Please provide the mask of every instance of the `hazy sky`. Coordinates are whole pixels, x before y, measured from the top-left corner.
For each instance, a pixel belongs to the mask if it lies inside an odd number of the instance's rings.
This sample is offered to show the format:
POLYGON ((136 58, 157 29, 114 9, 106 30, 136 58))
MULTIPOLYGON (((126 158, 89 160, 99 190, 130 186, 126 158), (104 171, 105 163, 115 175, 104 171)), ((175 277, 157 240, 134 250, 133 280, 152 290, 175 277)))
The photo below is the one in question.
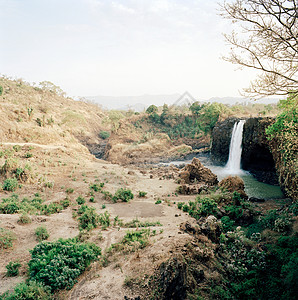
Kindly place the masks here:
POLYGON ((229 47, 225 42, 222 33, 230 30, 231 24, 217 15, 218 1, 210 0, 119 0, 112 1, 103 0, 0 0, 0 73, 17 78, 22 78, 30 82, 51 81, 62 88, 70 96, 84 96, 101 95, 124 96, 148 94, 163 94, 182 93, 187 90, 196 97, 205 98, 216 96, 239 96, 239 90, 249 85, 250 80, 254 78, 254 73, 247 70, 237 70, 237 67, 220 59, 221 55, 228 53, 229 47))

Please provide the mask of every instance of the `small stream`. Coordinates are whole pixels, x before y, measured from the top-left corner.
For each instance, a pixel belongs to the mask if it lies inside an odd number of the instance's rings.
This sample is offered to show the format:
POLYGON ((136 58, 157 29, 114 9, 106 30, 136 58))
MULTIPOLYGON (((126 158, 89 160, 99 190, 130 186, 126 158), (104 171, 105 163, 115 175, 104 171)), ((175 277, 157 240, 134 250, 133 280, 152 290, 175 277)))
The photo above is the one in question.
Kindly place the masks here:
MULTIPOLYGON (((279 199, 285 197, 281 190, 279 186, 275 186, 257 181, 248 171, 239 170, 238 172, 229 171, 228 169, 223 166, 215 165, 210 158, 209 154, 202 154, 194 156, 199 158, 203 165, 211 170, 215 174, 217 175, 219 181, 226 177, 230 175, 236 175, 242 178, 244 182, 245 186, 245 191, 249 197, 254 197, 267 200, 270 199, 279 199)), ((168 165, 172 164, 176 166, 180 166, 191 163, 192 158, 190 159, 173 161, 166 163, 162 163, 159 165, 168 165)))

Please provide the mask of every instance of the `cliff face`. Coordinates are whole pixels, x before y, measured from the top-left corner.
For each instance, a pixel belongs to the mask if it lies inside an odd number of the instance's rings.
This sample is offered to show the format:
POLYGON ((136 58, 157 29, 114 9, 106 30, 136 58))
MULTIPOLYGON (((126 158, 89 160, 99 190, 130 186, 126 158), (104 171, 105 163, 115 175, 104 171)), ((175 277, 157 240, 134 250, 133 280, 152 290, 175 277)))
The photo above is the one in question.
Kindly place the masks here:
POLYGON ((229 118, 224 121, 217 124, 214 128, 212 132, 211 153, 211 157, 215 162, 223 165, 224 163, 225 165, 228 160, 229 152, 229 148, 233 127, 235 122, 240 120, 236 118, 229 118))
MULTIPOLYGON (((269 147, 269 143, 266 138, 265 131, 266 127, 273 123, 274 119, 272 118, 249 118, 244 125, 243 135, 241 164, 243 169, 249 171, 260 181, 272 184, 278 184, 278 178, 276 174, 275 163, 269 147)), ((235 118, 230 118, 218 124, 214 129, 212 135, 211 158, 217 162, 224 164, 227 162, 229 153, 229 147, 234 123, 240 119, 235 118)))
POLYGON ((243 147, 241 160, 242 168, 249 171, 260 181, 268 183, 278 185, 278 177, 276 174, 275 162, 273 158, 272 154, 270 150, 270 146, 265 133, 265 129, 274 122, 274 118, 251 118, 246 121, 243 131, 242 149, 243 147))

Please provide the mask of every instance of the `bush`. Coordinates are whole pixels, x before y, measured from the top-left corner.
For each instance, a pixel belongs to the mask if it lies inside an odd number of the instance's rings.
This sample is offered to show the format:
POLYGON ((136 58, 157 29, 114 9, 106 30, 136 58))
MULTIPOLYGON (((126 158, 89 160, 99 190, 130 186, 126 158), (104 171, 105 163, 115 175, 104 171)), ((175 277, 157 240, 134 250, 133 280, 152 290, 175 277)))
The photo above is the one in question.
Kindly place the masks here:
POLYGON ((21 283, 17 285, 12 293, 8 293, 8 292, 2 295, 0 295, 0 298, 4 300, 24 300, 28 299, 37 300, 48 300, 53 299, 50 293, 50 292, 49 288, 45 287, 43 284, 32 281, 27 282, 29 283, 21 283))
POLYGON ((92 261, 96 260, 101 253, 100 248, 91 243, 81 243, 74 239, 59 239, 58 241, 52 242, 43 242, 38 244, 34 249, 30 251, 32 259, 28 263, 30 279, 42 283, 50 288, 52 292, 63 288, 71 289, 76 282, 76 278, 89 266, 92 261))
POLYGON ((197 201, 202 204, 201 205, 198 212, 203 216, 207 216, 212 214, 216 214, 217 212, 217 204, 214 200, 210 199, 207 197, 204 198, 197 201))
POLYGON ((16 238, 14 234, 10 231, 6 229, 2 228, 0 228, 0 250, 10 248, 12 247, 12 243, 16 238))
POLYGON ((121 200, 124 202, 130 202, 128 201, 134 198, 134 196, 131 190, 127 189, 126 189, 121 188, 117 190, 113 198, 113 199, 115 202, 120 199, 121 200))
POLYGON ((80 205, 84 204, 86 202, 84 198, 85 197, 79 196, 76 200, 76 202, 80 205))
POLYGON ((80 230, 85 229, 89 231, 90 230, 97 227, 99 220, 99 215, 96 213, 95 208, 89 207, 86 206, 85 210, 78 219, 79 221, 79 228, 80 230))
POLYGON ((16 178, 9 178, 5 180, 3 184, 3 190, 10 191, 14 191, 16 190, 18 186, 18 182, 16 178))
POLYGON ((31 219, 29 215, 24 213, 25 214, 22 214, 19 218, 18 223, 21 224, 27 224, 31 223, 31 219))
POLYGON ((0 86, 0 96, 2 96, 3 92, 3 88, 4 87, 0 86))
POLYGON ((6 266, 7 271, 6 274, 7 277, 11 277, 18 276, 19 274, 19 269, 21 265, 18 261, 14 262, 9 262, 6 266))
POLYGON ((42 226, 41 226, 37 228, 36 227, 35 233, 37 241, 40 241, 38 242, 48 239, 49 235, 49 233, 47 231, 46 227, 42 226))
POLYGON ((223 216, 221 219, 221 227, 223 232, 233 231, 234 229, 234 227, 235 221, 231 220, 228 216, 223 216))
POLYGON ((110 137, 110 133, 106 131, 101 131, 99 134, 100 138, 105 139, 109 138, 110 137))
POLYGON ((147 195, 147 192, 141 191, 139 191, 138 196, 139 198, 144 197, 147 195))
POLYGON ((104 183, 96 184, 97 183, 90 185, 89 188, 95 191, 96 192, 97 192, 101 191, 103 186, 104 186, 104 183))

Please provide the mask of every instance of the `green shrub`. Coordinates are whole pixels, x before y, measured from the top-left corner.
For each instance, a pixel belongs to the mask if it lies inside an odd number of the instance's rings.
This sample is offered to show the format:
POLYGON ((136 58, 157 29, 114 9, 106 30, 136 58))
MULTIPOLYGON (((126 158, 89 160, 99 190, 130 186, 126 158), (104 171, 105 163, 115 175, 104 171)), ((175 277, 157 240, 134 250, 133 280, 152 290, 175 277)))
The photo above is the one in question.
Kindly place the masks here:
POLYGON ((5 180, 3 184, 3 190, 10 191, 14 191, 16 190, 18 186, 18 182, 16 178, 9 178, 5 180))
POLYGON ((66 209, 68 206, 69 208, 70 203, 71 203, 69 199, 67 198, 64 199, 60 201, 60 206, 61 204, 63 208, 66 209))
POLYGON ((110 226, 111 222, 110 219, 110 215, 107 211, 103 212, 105 213, 99 214, 98 218, 98 222, 102 225, 103 229, 105 229, 110 226))
POLYGON ((90 202, 94 203, 95 201, 95 199, 92 195, 89 199, 90 202))
POLYGON ((0 86, 0 96, 2 96, 3 92, 3 88, 4 87, 0 86))
POLYGON ((128 201, 134 198, 134 196, 131 190, 129 189, 125 189, 121 188, 119 189, 118 189, 113 197, 114 202, 116 202, 118 200, 122 200, 124 202, 130 202, 128 201))
POLYGON ((110 137, 110 133, 106 131, 101 131, 99 134, 100 138, 105 139, 109 138, 110 137))
POLYGON ((54 202, 52 203, 48 204, 50 205, 45 204, 42 206, 41 207, 41 214, 48 215, 55 214, 53 213, 58 213, 62 211, 63 207, 61 204, 54 202))
POLYGON ((89 231, 90 230, 97 227, 99 220, 99 215, 96 213, 95 208, 90 207, 86 207, 85 211, 81 215, 78 219, 79 221, 79 228, 80 230, 85 229, 89 231))
POLYGON ((221 227, 223 232, 233 231, 235 227, 234 228, 235 221, 231 220, 229 216, 223 216, 221 219, 221 227))
POLYGON ((28 299, 33 300, 49 300, 53 299, 50 293, 50 289, 46 287, 42 284, 34 281, 30 281, 27 283, 21 283, 17 285, 14 289, 14 291, 10 293, 8 292, 2 295, 0 295, 0 298, 4 300, 24 300, 28 299))
POLYGON ((23 213, 19 218, 18 223, 21 224, 27 224, 31 223, 31 219, 29 215, 25 213, 23 213))
POLYGON ((178 202, 177 205, 178 209, 182 209, 182 208, 184 204, 183 202, 178 202))
POLYGON ((26 158, 30 158, 33 157, 33 154, 29 152, 28 151, 25 155, 26 158))
POLYGON ((0 250, 4 249, 11 248, 13 244, 12 244, 13 242, 16 238, 14 233, 4 228, 1 228, 0 226, 0 250))
POLYGON ((35 233, 37 241, 40 241, 38 242, 48 239, 49 235, 48 231, 47 231, 46 227, 42 226, 36 228, 35 233))
POLYGON ((86 201, 84 198, 85 197, 79 196, 76 200, 76 202, 80 205, 84 204, 86 201))
POLYGON ((156 200, 155 204, 161 204, 163 202, 161 201, 163 200, 159 199, 157 200, 156 200))
POLYGON ((74 192, 74 189, 72 188, 67 188, 66 191, 67 194, 70 194, 74 192))
POLYGON ((144 197, 147 195, 147 192, 141 191, 139 191, 138 196, 139 198, 144 197))
POLYGON ((91 243, 81 243, 74 239, 59 239, 58 241, 52 242, 43 242, 38 244, 34 249, 30 251, 32 259, 28 262, 30 279, 35 280, 38 282, 42 283, 50 288, 52 292, 63 288, 71 289, 76 282, 76 278, 89 266, 92 261, 96 260, 101 253, 100 248, 91 243))
POLYGON ((21 265, 18 261, 14 262, 9 262, 6 266, 7 271, 6 274, 7 277, 11 277, 18 276, 19 274, 19 269, 21 265))
POLYGON ((97 192, 101 191, 103 186, 104 186, 104 183, 97 184, 95 183, 93 184, 92 184, 88 187, 91 189, 95 191, 96 192, 97 192))
POLYGON ((213 214, 214 216, 217 212, 217 204, 214 200, 210 199, 207 197, 206 197, 202 199, 198 199, 198 202, 202 205, 199 208, 199 214, 201 214, 203 216, 207 216, 213 214))

